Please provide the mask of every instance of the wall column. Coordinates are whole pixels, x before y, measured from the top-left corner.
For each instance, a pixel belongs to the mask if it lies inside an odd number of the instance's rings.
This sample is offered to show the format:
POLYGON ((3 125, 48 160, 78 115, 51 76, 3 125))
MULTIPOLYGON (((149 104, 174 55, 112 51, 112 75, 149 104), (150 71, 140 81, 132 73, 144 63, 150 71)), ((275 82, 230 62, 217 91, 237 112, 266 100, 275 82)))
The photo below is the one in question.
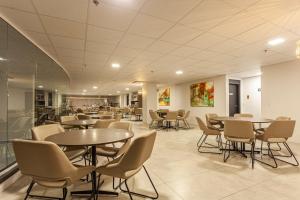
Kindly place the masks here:
POLYGON ((157 91, 156 84, 152 83, 146 83, 143 85, 142 92, 142 98, 143 116, 143 122, 148 124, 151 122, 151 118, 149 114, 149 111, 150 109, 155 110, 157 109, 157 91))

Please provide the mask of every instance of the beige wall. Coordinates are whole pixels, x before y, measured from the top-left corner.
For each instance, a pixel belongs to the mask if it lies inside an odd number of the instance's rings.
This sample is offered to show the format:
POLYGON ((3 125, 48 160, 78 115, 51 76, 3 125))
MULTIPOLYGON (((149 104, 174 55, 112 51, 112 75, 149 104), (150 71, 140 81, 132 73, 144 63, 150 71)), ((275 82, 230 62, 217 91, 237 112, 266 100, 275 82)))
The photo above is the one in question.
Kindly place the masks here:
POLYGON ((291 140, 296 142, 300 142, 300 89, 299 91, 300 83, 300 61, 298 60, 284 63, 267 66, 262 67, 262 116, 264 117, 275 118, 280 115, 287 116, 291 117, 297 121, 294 136, 291 140))

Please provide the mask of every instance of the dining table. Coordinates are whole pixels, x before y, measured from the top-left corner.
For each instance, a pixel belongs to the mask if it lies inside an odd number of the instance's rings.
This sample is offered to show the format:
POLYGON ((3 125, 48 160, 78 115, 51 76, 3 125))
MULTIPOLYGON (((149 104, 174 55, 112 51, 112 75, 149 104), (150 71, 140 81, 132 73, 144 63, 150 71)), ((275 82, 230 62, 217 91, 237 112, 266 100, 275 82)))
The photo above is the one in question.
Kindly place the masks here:
POLYGON ((95 119, 89 119, 85 120, 75 120, 65 121, 60 124, 65 125, 76 127, 85 127, 87 130, 89 126, 94 125, 95 125, 95 123, 99 120, 95 119))
MULTIPOLYGON (((133 133, 123 129, 105 128, 100 129, 91 129, 71 130, 67 132, 64 132, 49 136, 44 140, 52 142, 60 146, 69 147, 82 146, 91 147, 91 157, 92 165, 96 167, 97 163, 97 159, 96 150, 97 145, 103 145, 126 141, 134 136, 133 133)), ((97 187, 97 180, 96 171, 92 171, 91 176, 92 188, 87 190, 73 191, 70 195, 75 195, 84 196, 89 195, 93 197, 98 194, 118 196, 118 192, 98 190, 97 187)))

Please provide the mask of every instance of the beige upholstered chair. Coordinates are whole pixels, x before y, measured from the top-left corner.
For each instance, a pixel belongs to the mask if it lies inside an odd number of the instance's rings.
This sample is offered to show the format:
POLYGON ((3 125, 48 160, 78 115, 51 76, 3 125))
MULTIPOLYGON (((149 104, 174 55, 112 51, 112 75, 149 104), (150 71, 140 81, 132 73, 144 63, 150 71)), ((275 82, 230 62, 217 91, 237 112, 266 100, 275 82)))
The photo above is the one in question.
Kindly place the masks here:
POLYGON ((221 154, 222 152, 222 139, 220 131, 219 131, 215 129, 209 129, 202 120, 198 117, 196 117, 197 122, 199 127, 202 132, 202 135, 197 143, 199 153, 206 153, 221 154), (208 136, 216 136, 217 138, 217 142, 218 142, 217 146, 210 144, 206 143, 208 136), (217 148, 221 151, 220 152, 204 151, 201 150, 201 148, 217 148), (207 144, 207 146, 204 145, 207 144))
MULTIPOLYGON (((76 181, 89 174, 94 170, 94 166, 79 167, 75 167, 69 160, 61 149, 55 144, 50 142, 42 141, 32 141, 26 140, 16 139, 12 141, 12 142, 17 164, 22 174, 32 177, 32 181, 26 193, 25 200, 29 197, 41 198, 41 196, 31 195, 30 193, 34 184, 36 183, 42 186, 52 188, 63 188, 63 197, 59 199, 65 200, 67 193, 67 187, 71 185, 76 181)), ((55 198, 53 197, 47 197, 50 198, 55 198)))
POLYGON ((115 119, 107 119, 103 120, 99 120, 95 123, 94 128, 108 128, 109 124, 116 121, 115 119))
MULTIPOLYGON (((97 146, 96 151, 97 155, 102 156, 109 158, 115 158, 123 154, 128 148, 130 144, 131 140, 127 140, 126 142, 122 142, 119 147, 113 145, 113 147, 102 145, 97 146)), ((111 122, 108 127, 109 128, 123 129, 128 131, 131 132, 132 132, 132 124, 129 122, 121 122, 115 121, 117 122, 111 122)))
POLYGON ((87 120, 91 119, 91 116, 86 115, 82 114, 78 115, 77 116, 78 120, 87 120))
MULTIPOLYGON (((43 141, 49 136, 60 133, 64 133, 65 131, 61 125, 59 124, 50 124, 48 125, 43 125, 35 127, 34 126, 31 130, 32 136, 32 140, 43 141)), ((72 160, 82 156, 84 157, 84 155, 87 151, 86 152, 86 148, 82 147, 66 147, 64 152, 69 159, 72 160)))
POLYGON ((129 147, 129 148, 124 154, 124 155, 108 163, 107 165, 99 167, 96 171, 99 173, 98 186, 99 188, 100 184, 100 176, 105 175, 120 178, 119 188, 124 192, 128 193, 131 200, 133 199, 131 195, 137 195, 145 198, 156 199, 158 198, 158 194, 156 189, 144 165, 144 164, 151 156, 155 141, 156 136, 156 132, 154 131, 150 133, 135 139, 129 147), (141 194, 138 194, 130 191, 128 187, 127 180, 132 177, 139 172, 143 167, 149 179, 151 184, 155 190, 156 196, 152 197, 141 194), (122 186, 125 182, 126 190, 122 190, 122 186), (121 183, 121 179, 125 180, 121 183))
POLYGON ((178 112, 178 116, 180 117, 184 117, 185 113, 185 110, 183 109, 179 109, 178 112))
POLYGON ((255 139, 255 135, 253 131, 253 126, 251 122, 250 121, 234 120, 226 120, 224 123, 224 136, 226 140, 224 154, 224 162, 226 162, 230 155, 231 146, 235 146, 237 147, 236 143, 248 144, 252 145, 251 146, 251 154, 252 168, 254 168, 254 162, 255 158, 254 157, 255 139), (228 150, 228 155, 226 158, 226 153, 228 150))
MULTIPOLYGON (((279 167, 276 161, 277 160, 290 164, 294 166, 298 166, 299 164, 297 160, 292 151, 287 143, 287 141, 293 134, 296 122, 293 120, 276 120, 271 123, 269 127, 264 130, 266 131, 262 134, 256 135, 256 139, 267 143, 268 149, 268 155, 273 159, 274 163, 274 165, 272 165, 262 161, 263 160, 257 160, 262 163, 270 166, 274 168, 275 168, 279 167), (291 155, 285 155, 279 154, 281 155, 275 155, 273 154, 273 150, 271 148, 271 144, 283 144, 289 153, 291 155), (296 163, 287 162, 287 161, 277 158, 279 157, 293 157, 296 163)), ((262 150, 262 144, 261 146, 261 152, 262 150)))
POLYGON ((208 128, 210 129, 223 130, 224 126, 222 123, 223 122, 220 122, 212 119, 219 116, 218 115, 214 113, 208 113, 205 115, 206 119, 206 123, 208 128))
POLYGON ((140 121, 143 114, 142 109, 143 108, 134 108, 134 114, 136 119, 134 119, 140 121))
MULTIPOLYGON (((186 111, 188 112, 185 112, 184 116, 180 117, 182 116, 179 116, 177 117, 178 123, 179 126, 179 122, 182 121, 183 121, 184 124, 186 128, 190 128, 190 126, 187 120, 188 116, 189 118, 190 112, 191 111, 186 111)), ((179 114, 179 111, 178 112, 179 114)))
POLYGON ((167 113, 167 114, 164 120, 165 123, 166 121, 166 127, 169 128, 171 127, 171 123, 174 123, 174 126, 176 130, 178 127, 178 118, 177 120, 178 115, 178 111, 170 111, 168 112, 167 113))
MULTIPOLYGON (((77 116, 76 115, 72 115, 70 116, 62 116, 60 117, 61 123, 68 121, 77 120, 78 120, 77 116)), ((71 129, 75 127, 67 125, 62 125, 64 129, 71 129)))
POLYGON ((159 117, 157 113, 152 110, 149 110, 149 113, 152 121, 150 123, 149 128, 153 128, 155 123, 156 123, 156 128, 158 128, 162 125, 163 119, 164 118, 159 117))
POLYGON ((275 119, 279 121, 291 120, 291 117, 281 116, 280 116, 275 119))
POLYGON ((247 118, 253 118, 253 115, 249 113, 238 113, 234 114, 234 117, 237 118, 242 118, 240 117, 247 118))

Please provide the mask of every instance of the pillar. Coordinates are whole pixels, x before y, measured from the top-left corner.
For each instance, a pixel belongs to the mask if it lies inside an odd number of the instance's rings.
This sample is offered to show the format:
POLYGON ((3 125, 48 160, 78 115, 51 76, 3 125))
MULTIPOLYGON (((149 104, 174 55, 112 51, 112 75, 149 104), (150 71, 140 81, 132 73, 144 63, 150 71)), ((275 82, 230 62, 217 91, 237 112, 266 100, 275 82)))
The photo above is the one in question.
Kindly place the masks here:
POLYGON ((156 84, 152 83, 146 83, 143 85, 142 92, 142 99, 143 117, 143 122, 148 124, 151 122, 151 118, 149 114, 149 111, 150 109, 155 110, 157 109, 157 91, 156 84))

